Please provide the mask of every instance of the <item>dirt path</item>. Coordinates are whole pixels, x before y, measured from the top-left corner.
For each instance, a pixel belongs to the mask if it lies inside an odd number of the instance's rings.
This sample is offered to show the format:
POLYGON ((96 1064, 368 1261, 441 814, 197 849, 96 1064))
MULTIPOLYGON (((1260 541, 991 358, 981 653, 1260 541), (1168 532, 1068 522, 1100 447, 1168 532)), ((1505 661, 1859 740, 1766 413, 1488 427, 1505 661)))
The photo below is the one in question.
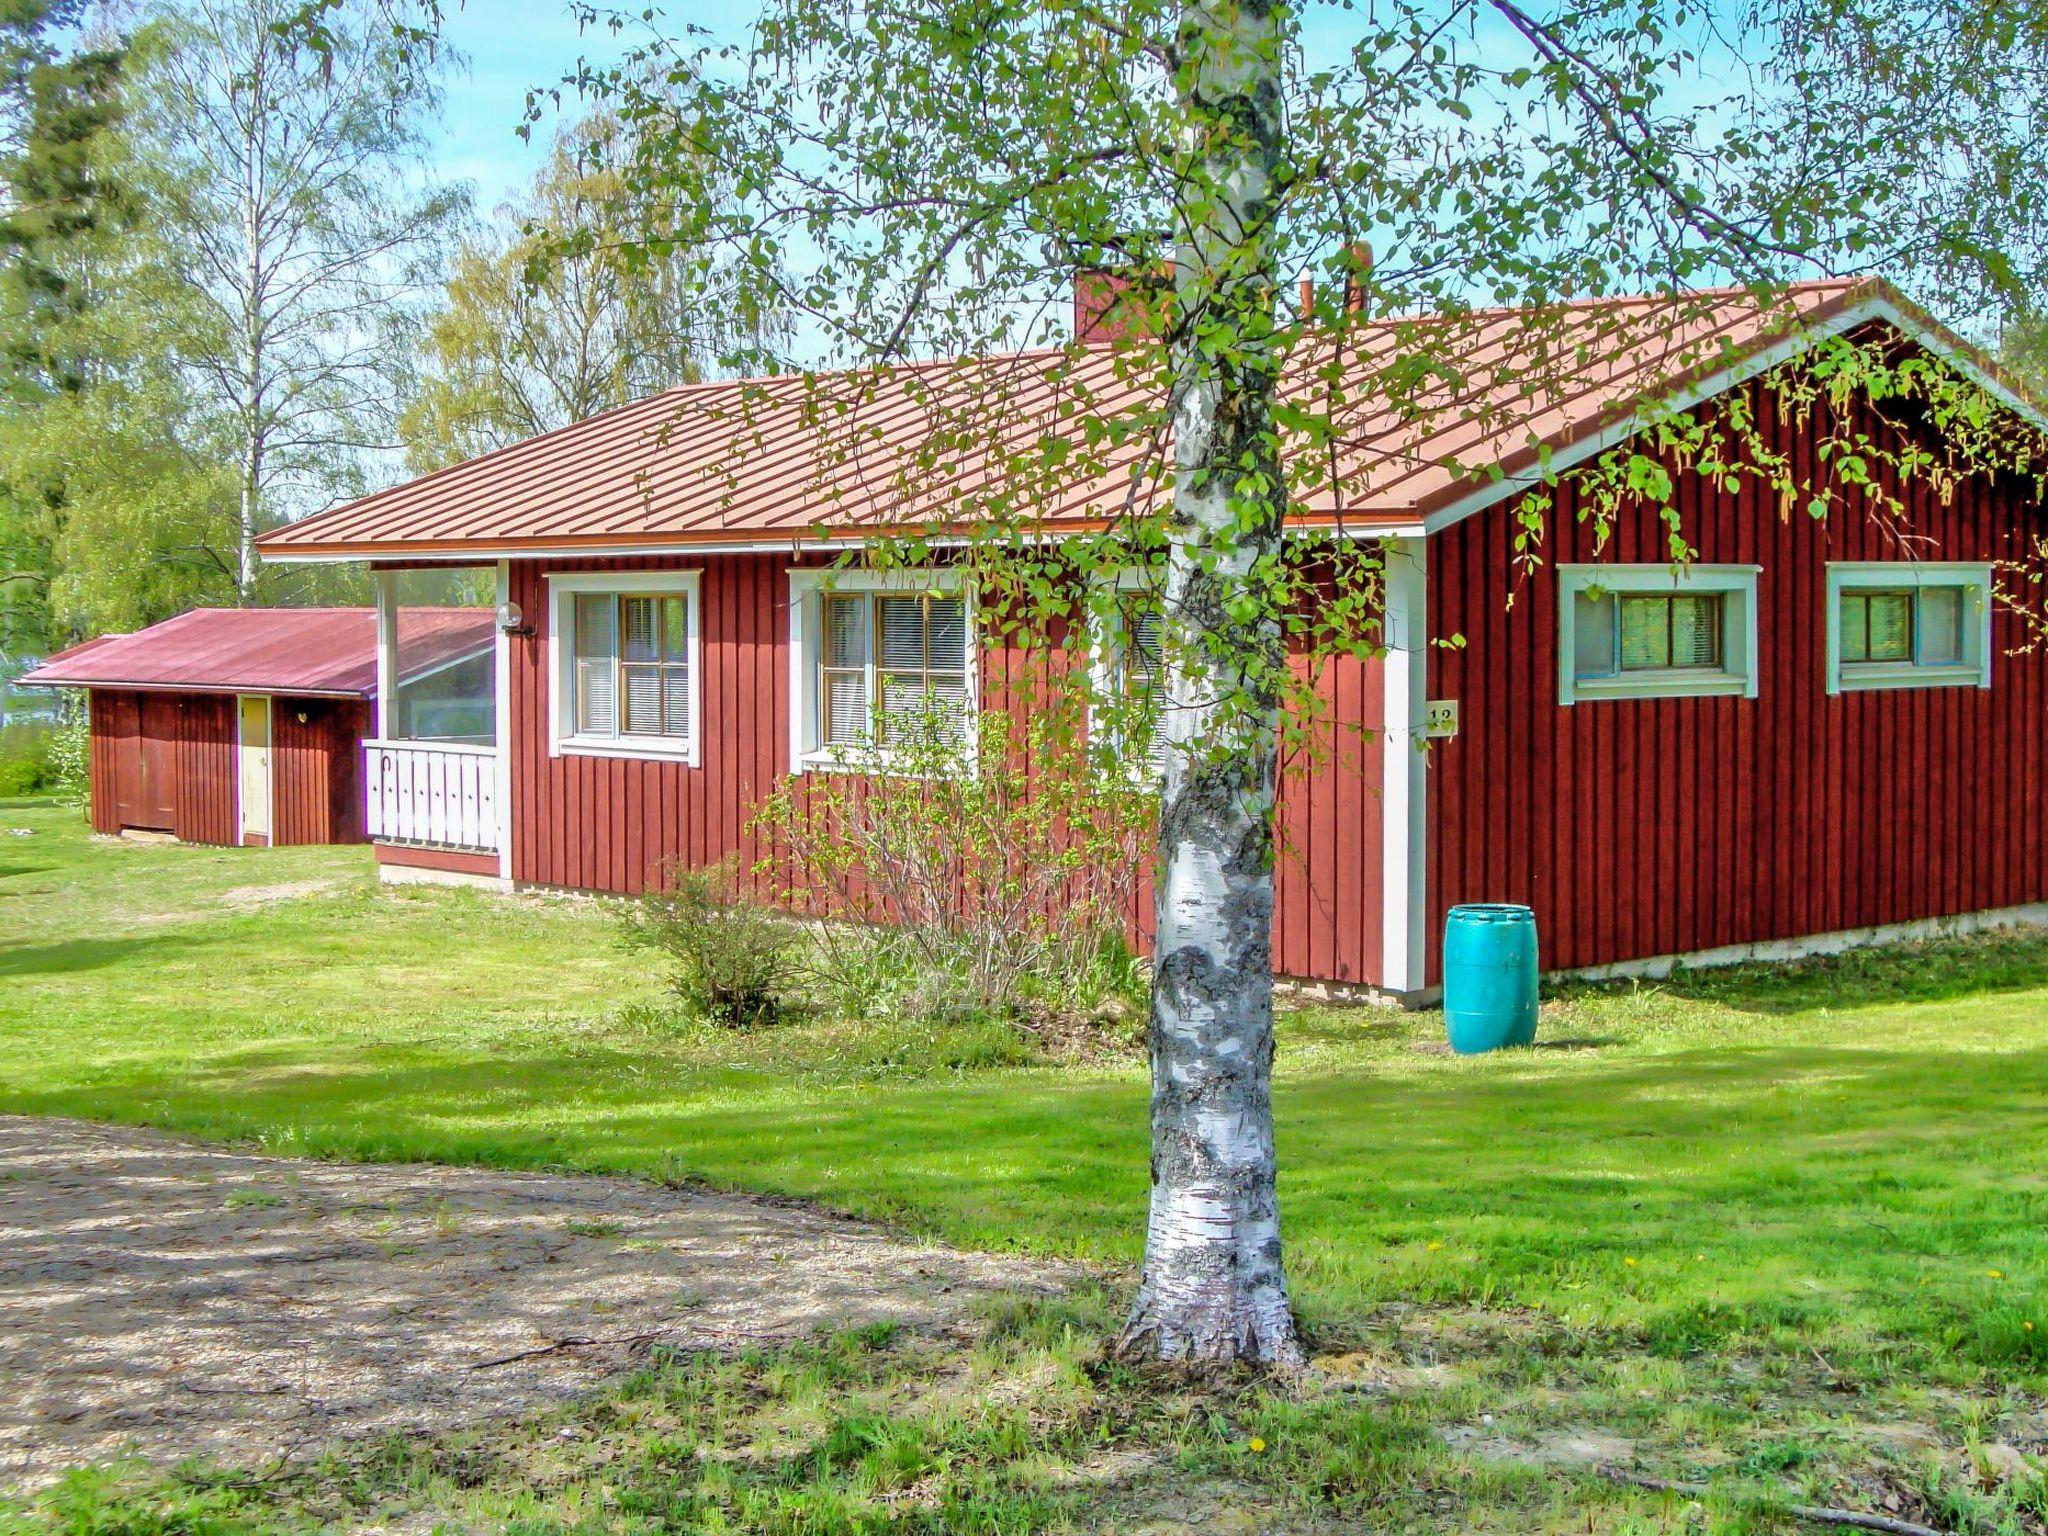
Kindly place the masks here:
POLYGON ((716 1348, 802 1335, 822 1325, 893 1319, 924 1326, 958 1319, 976 1295, 1000 1289, 1055 1289, 1063 1280, 1056 1268, 923 1246, 811 1210, 617 1179, 312 1162, 248 1155, 150 1132, 66 1121, 0 1117, 0 1482, 40 1482, 68 1465, 132 1451, 161 1460, 197 1454, 249 1465, 376 1429, 447 1426, 573 1394, 629 1363, 655 1342, 716 1348))

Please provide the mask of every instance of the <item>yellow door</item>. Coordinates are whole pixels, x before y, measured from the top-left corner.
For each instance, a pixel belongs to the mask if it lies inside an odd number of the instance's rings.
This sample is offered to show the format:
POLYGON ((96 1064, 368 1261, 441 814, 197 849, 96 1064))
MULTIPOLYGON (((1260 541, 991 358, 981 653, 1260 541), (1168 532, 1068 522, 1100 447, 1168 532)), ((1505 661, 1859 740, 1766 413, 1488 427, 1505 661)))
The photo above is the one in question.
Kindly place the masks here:
POLYGON ((241 842, 268 844, 272 833, 271 702, 267 696, 244 696, 239 699, 239 793, 241 842))

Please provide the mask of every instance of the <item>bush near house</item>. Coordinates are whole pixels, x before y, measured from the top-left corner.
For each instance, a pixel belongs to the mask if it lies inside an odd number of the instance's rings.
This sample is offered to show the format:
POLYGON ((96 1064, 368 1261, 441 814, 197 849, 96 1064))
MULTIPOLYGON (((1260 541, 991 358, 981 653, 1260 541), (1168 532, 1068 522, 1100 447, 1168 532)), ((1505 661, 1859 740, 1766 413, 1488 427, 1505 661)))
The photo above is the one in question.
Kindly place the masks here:
POLYGON ((699 871, 667 862, 661 885, 627 905, 621 923, 622 940, 631 948, 653 951, 667 959, 669 988, 692 1010, 715 1023, 745 1028, 775 1024, 783 1014, 799 985, 798 966, 806 935, 787 919, 747 900, 736 856, 699 871))
MULTIPOLYGON (((1000 711, 984 711, 965 727, 939 702, 888 721, 887 770, 814 774, 788 783, 757 806, 750 828, 772 852, 755 872, 813 924, 813 968, 829 1005, 848 1014, 888 1012, 939 1025, 993 1019, 1060 1043, 1131 1043, 1130 1019, 1141 1014, 1147 973, 1128 945, 1155 805, 1135 779, 1086 745, 1073 699, 1017 720, 1000 711)), ((845 756, 847 769, 864 767, 863 748, 845 756)))

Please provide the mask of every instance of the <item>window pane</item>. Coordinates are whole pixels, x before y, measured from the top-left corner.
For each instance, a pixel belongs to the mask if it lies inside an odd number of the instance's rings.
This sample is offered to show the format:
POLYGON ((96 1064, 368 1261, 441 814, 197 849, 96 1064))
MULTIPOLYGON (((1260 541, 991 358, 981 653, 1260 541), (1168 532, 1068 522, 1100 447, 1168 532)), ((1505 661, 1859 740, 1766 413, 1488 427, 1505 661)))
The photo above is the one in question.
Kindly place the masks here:
POLYGON ((662 711, 663 699, 661 667, 653 665, 627 665, 624 669, 625 717, 625 733, 636 735, 662 735, 662 711))
POLYGON ((1867 619, 1867 645, 1864 659, 1874 662, 1904 662, 1912 659, 1912 594, 1901 592, 1870 593, 1866 599, 1867 619))
POLYGON ((947 738, 956 742, 962 739, 962 730, 966 716, 967 694, 965 673, 932 673, 929 679, 928 707, 934 711, 935 717, 943 713, 947 738))
POLYGON ((625 597, 620 599, 623 659, 629 662, 658 661, 656 622, 657 599, 644 597, 625 597))
POLYGON ((867 691, 864 671, 825 673, 821 700, 823 707, 822 738, 827 745, 845 745, 858 744, 866 739, 868 723, 867 691))
POLYGON ((959 740, 966 707, 965 676, 960 673, 877 673, 882 702, 881 738, 884 745, 903 741, 912 722, 922 725, 928 711, 931 725, 949 740, 959 740))
POLYGON ((1659 669, 1671 666, 1670 644, 1671 598, 1625 596, 1618 599, 1620 606, 1620 665, 1623 670, 1659 669))
POLYGON ((963 670, 966 665, 966 628, 964 599, 956 597, 935 597, 928 600, 927 608, 929 627, 929 665, 934 668, 948 670, 963 670))
POLYGON ((1925 587, 1918 593, 1920 634, 1918 662, 1923 665, 1961 665, 1964 661, 1962 634, 1964 589, 1957 587, 1925 587))
POLYGON ((1865 595, 1854 593, 1842 593, 1840 600, 1840 659, 1845 663, 1860 663, 1869 660, 1869 600, 1865 595))
POLYGON ((877 598, 879 637, 877 666, 898 670, 923 670, 927 665, 925 600, 922 596, 898 597, 877 598))
POLYGON ((1720 665, 1722 633, 1722 597, 1715 595, 1677 596, 1671 599, 1671 666, 1683 668, 1718 669, 1720 665))
POLYGON ((1611 676, 1616 670, 1615 601, 1611 596, 1597 596, 1580 591, 1575 598, 1573 653, 1575 675, 1579 677, 1611 676))
POLYGON ((615 733, 615 661, 613 644, 614 600, 608 595, 579 594, 575 604, 575 643, 577 695, 577 732, 607 736, 615 733))
POLYGON ((825 665, 829 667, 861 667, 867 664, 867 600, 859 597, 832 596, 825 599, 825 665))
POLYGON ((671 662, 685 662, 688 658, 688 632, 687 597, 678 596, 661 599, 662 652, 664 659, 671 662))
POLYGON ((1148 599, 1127 604, 1124 613, 1122 666, 1128 685, 1147 688, 1156 677, 1160 666, 1160 612, 1148 599))
POLYGON ((672 664, 662 668, 664 704, 663 733, 670 736, 688 736, 690 732, 689 687, 687 666, 672 664))

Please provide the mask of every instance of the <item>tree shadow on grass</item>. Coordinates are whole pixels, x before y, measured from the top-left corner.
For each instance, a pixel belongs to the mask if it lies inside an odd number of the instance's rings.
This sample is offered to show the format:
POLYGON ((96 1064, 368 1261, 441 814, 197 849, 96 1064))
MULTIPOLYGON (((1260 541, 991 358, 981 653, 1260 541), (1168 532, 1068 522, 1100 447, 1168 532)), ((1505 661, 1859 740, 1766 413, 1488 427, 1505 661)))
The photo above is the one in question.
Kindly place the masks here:
MULTIPOLYGON (((1443 1070, 1391 1079, 1362 1066, 1281 1081, 1275 1092, 1283 1183, 1292 1233, 1361 1258, 1427 1222, 1513 1233, 1518 1263, 1541 1266, 1664 1228, 1711 1232, 1733 1221, 1776 1253, 1805 1254, 1838 1228, 1867 1246, 1869 1219, 1910 1234, 1914 1250, 1961 1253, 2026 1228, 2018 1169, 2039 1165, 2048 1049, 1957 1057, 1938 1050, 1765 1046, 1587 1059, 1582 1070, 1555 1057, 1497 1071, 1443 1070)), ((347 1057, 278 1047, 195 1061, 134 1063, 83 1086, 6 1094, 10 1109, 138 1119, 204 1135, 263 1138, 273 1149, 314 1155, 608 1171, 799 1196, 975 1245, 1130 1258, 1142 1231, 1146 1165, 1144 1084, 972 1073, 850 1090, 779 1084, 739 1097, 708 1075, 649 1076, 633 1053, 534 1051, 486 1056, 382 1046, 347 1057)), ((1829 1263, 1857 1263, 1844 1247, 1829 1263)))
POLYGON ((0 976, 58 975, 101 969, 126 963, 139 956, 157 956, 184 951, 213 940, 186 934, 171 936, 74 940, 44 945, 0 944, 0 976))

